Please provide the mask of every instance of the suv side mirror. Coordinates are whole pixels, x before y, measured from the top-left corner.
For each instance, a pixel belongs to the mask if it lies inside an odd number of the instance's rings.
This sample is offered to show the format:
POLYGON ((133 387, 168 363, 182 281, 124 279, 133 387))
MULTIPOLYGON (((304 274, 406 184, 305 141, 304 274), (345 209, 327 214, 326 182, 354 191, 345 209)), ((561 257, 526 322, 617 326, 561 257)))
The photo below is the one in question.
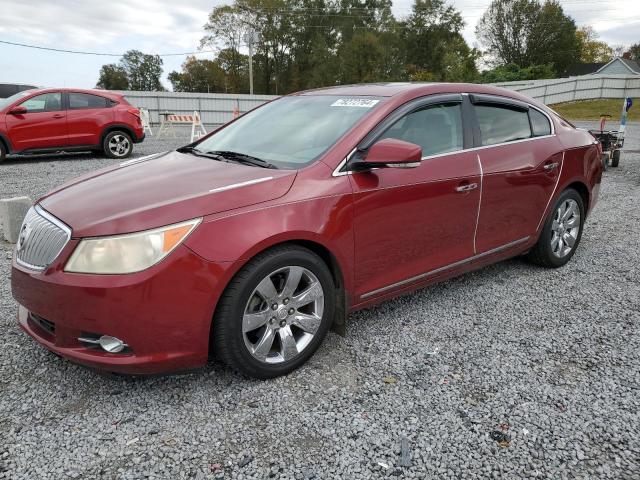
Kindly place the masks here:
POLYGON ((26 107, 22 106, 15 106, 17 107, 13 107, 8 113, 12 115, 22 115, 27 113, 28 111, 26 107))
POLYGON ((366 166, 372 168, 382 168, 386 167, 393 168, 414 168, 420 165, 422 157, 422 147, 418 145, 400 140, 391 138, 387 138, 377 142, 370 147, 363 161, 366 166))

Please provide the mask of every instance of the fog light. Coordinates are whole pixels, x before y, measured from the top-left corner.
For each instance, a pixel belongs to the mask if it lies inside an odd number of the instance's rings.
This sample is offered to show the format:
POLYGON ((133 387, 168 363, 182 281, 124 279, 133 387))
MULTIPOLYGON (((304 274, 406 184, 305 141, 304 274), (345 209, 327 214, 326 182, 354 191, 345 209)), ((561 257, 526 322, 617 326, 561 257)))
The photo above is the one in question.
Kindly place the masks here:
POLYGON ((103 335, 99 339, 99 345, 106 351, 112 353, 117 353, 122 351, 126 346, 124 342, 119 339, 115 337, 103 335))
POLYGON ((84 344, 97 345, 107 352, 112 353, 119 353, 129 346, 121 340, 115 337, 106 335, 94 334, 85 333, 83 336, 79 337, 78 341, 84 344))

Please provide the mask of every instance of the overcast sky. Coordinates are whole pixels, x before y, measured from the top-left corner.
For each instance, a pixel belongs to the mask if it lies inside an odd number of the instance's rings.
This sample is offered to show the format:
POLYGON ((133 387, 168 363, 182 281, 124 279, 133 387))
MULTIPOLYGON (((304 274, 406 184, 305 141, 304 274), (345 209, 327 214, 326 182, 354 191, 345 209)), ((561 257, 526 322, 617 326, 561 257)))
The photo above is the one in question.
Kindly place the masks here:
MULTIPOLYGON (((58 48, 121 54, 130 49, 137 49, 149 53, 191 52, 197 49, 209 11, 217 4, 226 3, 222 0, 122 0, 1 0, 2 21, 0 25, 0 40, 58 48)), ((115 62, 117 58, 89 56, 48 52, 0 44, 0 82, 16 82, 46 86, 93 87, 97 80, 101 64, 115 62)), ((561 0, 566 12, 573 16, 579 25, 590 24, 597 30, 601 39, 610 43, 629 45, 640 41, 640 11, 637 0, 561 0)), ((462 14, 466 23, 464 34, 471 46, 476 43, 474 29, 479 18, 491 0, 449 0, 462 14)), ((171 88, 166 76, 170 71, 179 69, 185 57, 164 57, 165 86, 171 88)), ((408 14, 413 0, 394 0, 394 10, 397 17, 408 14)))

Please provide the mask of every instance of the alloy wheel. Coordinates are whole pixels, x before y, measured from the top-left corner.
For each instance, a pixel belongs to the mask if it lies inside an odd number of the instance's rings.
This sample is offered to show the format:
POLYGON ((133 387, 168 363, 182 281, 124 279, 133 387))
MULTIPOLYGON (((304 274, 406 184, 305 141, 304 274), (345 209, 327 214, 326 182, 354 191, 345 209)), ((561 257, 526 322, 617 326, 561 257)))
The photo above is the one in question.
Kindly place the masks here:
POLYGON ((569 198, 561 203, 555 212, 551 228, 551 250, 554 255, 559 258, 564 258, 572 251, 577 241, 580 232, 581 220, 580 208, 575 200, 569 198))
POLYGON ((130 142, 128 138, 123 135, 119 134, 113 136, 109 141, 108 147, 110 151, 114 156, 119 157, 125 156, 128 152, 130 148, 130 142))
POLYGON ((253 357, 261 362, 270 364, 290 361, 301 353, 310 343, 316 334, 322 322, 324 307, 324 293, 322 285, 314 273, 302 266, 287 266, 273 272, 262 279, 252 292, 244 310, 242 322, 242 329, 245 345, 253 357))

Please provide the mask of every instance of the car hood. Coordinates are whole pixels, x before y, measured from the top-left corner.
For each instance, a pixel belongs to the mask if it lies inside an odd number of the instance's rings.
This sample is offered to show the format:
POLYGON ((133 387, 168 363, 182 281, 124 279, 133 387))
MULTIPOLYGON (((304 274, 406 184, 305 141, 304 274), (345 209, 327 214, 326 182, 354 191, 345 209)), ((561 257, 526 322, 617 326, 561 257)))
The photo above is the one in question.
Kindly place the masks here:
POLYGON ((130 160, 74 179, 51 192, 38 201, 42 207, 71 227, 74 237, 100 236, 135 232, 276 199, 284 195, 290 189, 297 171, 268 169, 219 161, 174 151, 130 160))

